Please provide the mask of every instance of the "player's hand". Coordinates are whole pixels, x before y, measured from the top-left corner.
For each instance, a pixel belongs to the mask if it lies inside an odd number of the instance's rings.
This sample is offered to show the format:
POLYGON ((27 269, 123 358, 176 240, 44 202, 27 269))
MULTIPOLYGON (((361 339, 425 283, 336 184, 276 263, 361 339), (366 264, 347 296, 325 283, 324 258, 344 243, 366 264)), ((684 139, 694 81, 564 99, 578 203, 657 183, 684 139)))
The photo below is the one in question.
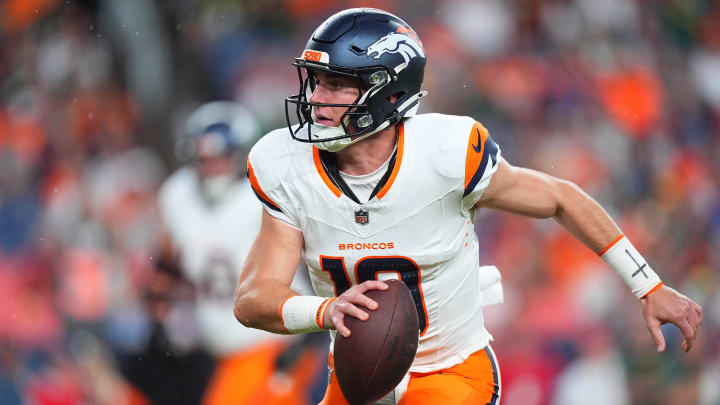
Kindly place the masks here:
POLYGON ((354 286, 344 292, 335 300, 331 302, 325 312, 323 321, 324 325, 327 329, 335 329, 345 337, 349 337, 351 333, 344 323, 344 316, 349 315, 363 321, 369 319, 369 314, 358 307, 361 306, 371 310, 377 309, 378 305, 375 301, 363 294, 370 290, 385 290, 389 287, 384 282, 375 280, 370 280, 354 286))
POLYGON ((664 285, 656 291, 641 299, 643 316, 647 327, 655 342, 658 352, 664 352, 666 345, 665 340, 660 328, 661 324, 671 323, 677 326, 685 337, 681 347, 686 353, 691 349, 695 340, 697 330, 703 319, 702 308, 697 304, 684 295, 669 287, 664 285))

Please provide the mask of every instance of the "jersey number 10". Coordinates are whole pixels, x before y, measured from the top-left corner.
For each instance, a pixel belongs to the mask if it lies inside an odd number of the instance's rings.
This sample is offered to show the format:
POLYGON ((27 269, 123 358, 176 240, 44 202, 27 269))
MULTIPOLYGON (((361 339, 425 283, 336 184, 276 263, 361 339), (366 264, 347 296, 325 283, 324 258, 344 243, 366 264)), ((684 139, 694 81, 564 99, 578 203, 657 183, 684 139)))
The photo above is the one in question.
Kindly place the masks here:
MULTIPOLYGON (((427 314, 422 289, 420 268, 412 259, 402 256, 370 256, 359 259, 355 266, 355 277, 358 284, 370 280, 378 280, 380 275, 384 273, 397 273, 397 278, 406 284, 412 295, 418 313, 420 336, 427 330, 427 314)), ((335 287, 335 295, 338 296, 350 288, 351 284, 343 257, 320 256, 321 269, 329 273, 335 287)))

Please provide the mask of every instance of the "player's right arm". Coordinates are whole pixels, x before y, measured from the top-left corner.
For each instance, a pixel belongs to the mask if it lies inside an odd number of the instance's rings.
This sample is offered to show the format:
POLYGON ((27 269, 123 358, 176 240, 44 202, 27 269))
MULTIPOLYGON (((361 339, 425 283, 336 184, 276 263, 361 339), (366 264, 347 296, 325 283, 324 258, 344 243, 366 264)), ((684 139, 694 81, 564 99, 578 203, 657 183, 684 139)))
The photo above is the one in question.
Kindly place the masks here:
MULTIPOLYGON (((283 306, 292 304, 288 299, 300 295, 290 288, 299 261, 304 240, 301 232, 263 211, 260 231, 248 255, 236 289, 234 312, 235 316, 243 325, 276 333, 289 333, 287 321, 283 319, 283 306)), ((323 317, 323 329, 336 329, 345 336, 349 336, 350 331, 344 324, 344 316, 349 315, 365 321, 369 315, 358 307, 363 306, 372 310, 377 309, 377 303, 363 294, 370 289, 386 289, 387 285, 381 281, 371 280, 352 287, 329 303, 323 317)))
POLYGON ((277 333, 289 333, 283 323, 281 308, 286 299, 299 294, 290 288, 300 257, 304 241, 301 232, 269 214, 263 209, 261 228, 247 256, 236 290, 234 313, 237 319, 245 326, 277 333))
POLYGON ((383 282, 370 281, 351 287, 338 297, 301 296, 290 288, 304 245, 304 238, 301 230, 302 216, 293 208, 301 203, 294 200, 287 188, 292 182, 291 169, 284 163, 303 158, 305 151, 294 148, 286 142, 286 131, 274 131, 262 138, 253 148, 248 157, 248 177, 253 190, 264 207, 259 233, 247 256, 236 290, 234 314, 243 325, 278 333, 299 333, 319 331, 325 329, 336 329, 346 337, 350 333, 343 323, 344 315, 350 315, 362 320, 368 316, 359 306, 373 309, 378 305, 363 294, 370 289, 383 289, 388 287, 383 282))

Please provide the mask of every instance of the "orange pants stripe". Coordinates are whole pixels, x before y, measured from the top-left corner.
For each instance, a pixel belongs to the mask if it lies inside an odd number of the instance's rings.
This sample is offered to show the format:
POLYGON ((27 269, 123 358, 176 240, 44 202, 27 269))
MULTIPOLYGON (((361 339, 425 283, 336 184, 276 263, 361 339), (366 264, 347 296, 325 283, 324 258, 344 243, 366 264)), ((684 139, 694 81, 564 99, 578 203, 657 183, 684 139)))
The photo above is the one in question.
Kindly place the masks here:
MULTIPOLYGON (((499 405, 501 396, 501 376, 495 355, 491 348, 487 347, 472 354, 465 362, 446 369, 425 373, 411 373, 407 390, 397 404, 401 405, 425 405, 448 404, 499 405)), ((348 405, 340 390, 338 382, 334 372, 334 361, 331 354, 328 362, 331 369, 330 379, 325 396, 320 405, 348 405)))

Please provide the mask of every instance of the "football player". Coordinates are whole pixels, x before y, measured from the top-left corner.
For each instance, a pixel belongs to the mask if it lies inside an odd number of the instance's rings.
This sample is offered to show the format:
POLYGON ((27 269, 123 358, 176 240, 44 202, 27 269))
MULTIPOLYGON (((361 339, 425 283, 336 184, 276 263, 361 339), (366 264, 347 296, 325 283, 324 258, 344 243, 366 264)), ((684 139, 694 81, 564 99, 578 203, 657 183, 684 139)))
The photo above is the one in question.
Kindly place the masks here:
MULTIPOLYGON (((576 185, 536 171, 512 166, 501 155, 500 148, 482 124, 469 117, 434 114, 416 115, 419 100, 427 94, 421 88, 426 57, 421 41, 409 25, 395 15, 376 9, 349 9, 333 15, 315 30, 300 57, 294 60, 301 81, 298 93, 285 100, 288 128, 270 132, 255 145, 249 156, 248 173, 252 187, 264 206, 261 229, 249 254, 236 293, 235 317, 244 325, 279 333, 301 333, 327 329, 348 337, 352 332, 344 323, 346 315, 365 320, 378 305, 364 294, 369 290, 388 288, 382 280, 395 276, 406 283, 415 299, 420 323, 420 342, 406 388, 399 387, 385 399, 403 404, 498 403, 501 393, 500 374, 483 321, 478 241, 473 228, 474 211, 483 206, 537 218, 553 218, 609 263, 638 298, 642 314, 659 352, 666 347, 659 325, 671 321, 684 334, 683 350, 691 350, 703 312, 697 304, 664 284, 603 209, 576 185), (315 296, 300 295, 289 287, 300 256, 308 264, 315 296)), ((333 374, 323 404, 346 404, 333 374)))
MULTIPOLYGON (((190 136, 180 141, 179 154, 192 157, 192 163, 176 171, 164 183, 159 192, 159 206, 170 247, 180 273, 194 288, 195 312, 201 343, 218 361, 203 404, 252 403, 285 403, 292 397, 291 403, 304 403, 305 395, 297 394, 312 382, 313 373, 306 371, 314 365, 316 370, 324 360, 320 354, 314 356, 300 347, 292 347, 291 352, 301 354, 291 356, 303 363, 297 375, 291 375, 292 370, 277 370, 277 364, 286 364, 289 357, 284 351, 293 343, 302 345, 301 339, 291 339, 264 331, 245 327, 235 321, 232 314, 234 290, 247 253, 260 227, 262 209, 244 175, 246 153, 257 139, 256 124, 252 116, 238 104, 230 102, 214 102, 202 106, 188 118, 187 130, 190 136), (279 371, 289 375, 277 381, 286 381, 280 400, 270 393, 270 377, 279 371)), ((310 290, 308 283, 302 281, 302 273, 298 272, 295 288, 310 290)), ((286 365, 293 370, 300 365, 293 361, 286 365)))

